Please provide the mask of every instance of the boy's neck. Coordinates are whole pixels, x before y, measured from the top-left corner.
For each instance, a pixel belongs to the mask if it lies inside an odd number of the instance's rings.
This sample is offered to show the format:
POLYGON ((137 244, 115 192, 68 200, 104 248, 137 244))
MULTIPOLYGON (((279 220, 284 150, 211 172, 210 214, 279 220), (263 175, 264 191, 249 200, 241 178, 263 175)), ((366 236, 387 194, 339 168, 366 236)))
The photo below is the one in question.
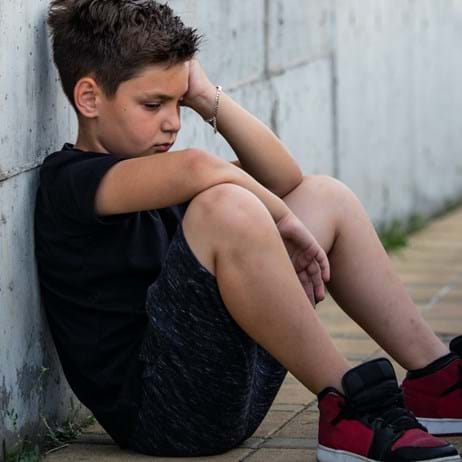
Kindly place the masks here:
POLYGON ((103 147, 87 129, 80 124, 79 123, 79 128, 78 135, 77 139, 74 145, 74 148, 79 150, 92 152, 103 153, 108 153, 103 147))

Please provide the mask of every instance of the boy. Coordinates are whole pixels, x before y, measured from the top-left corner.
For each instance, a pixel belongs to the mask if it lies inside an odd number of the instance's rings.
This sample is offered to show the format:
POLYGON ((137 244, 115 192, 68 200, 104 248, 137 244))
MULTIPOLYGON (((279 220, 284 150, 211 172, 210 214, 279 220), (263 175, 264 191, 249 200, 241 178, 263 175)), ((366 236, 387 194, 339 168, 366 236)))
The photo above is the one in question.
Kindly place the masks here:
POLYGON ((163 456, 202 456, 227 451, 249 438, 263 420, 288 370, 319 397, 320 418, 318 458, 322 461, 376 460, 380 461, 459 460, 456 448, 429 434, 406 407, 391 364, 383 358, 352 368, 336 350, 312 307, 324 297, 324 282, 344 310, 362 326, 402 365, 411 371, 403 386, 408 405, 447 433, 461 432, 462 407, 460 371, 462 364, 462 338, 453 340, 450 353, 425 323, 390 268, 388 259, 360 203, 344 185, 327 177, 306 177, 274 134, 232 100, 222 89, 211 84, 195 56, 200 41, 196 31, 185 26, 169 7, 150 0, 52 0, 50 10, 54 57, 65 92, 79 116, 78 140, 46 158, 41 169, 36 208, 36 250, 42 294, 53 337, 69 385, 118 444, 148 454, 163 456), (196 148, 168 153, 180 129, 180 105, 191 107, 225 137, 241 161, 232 164, 196 148))

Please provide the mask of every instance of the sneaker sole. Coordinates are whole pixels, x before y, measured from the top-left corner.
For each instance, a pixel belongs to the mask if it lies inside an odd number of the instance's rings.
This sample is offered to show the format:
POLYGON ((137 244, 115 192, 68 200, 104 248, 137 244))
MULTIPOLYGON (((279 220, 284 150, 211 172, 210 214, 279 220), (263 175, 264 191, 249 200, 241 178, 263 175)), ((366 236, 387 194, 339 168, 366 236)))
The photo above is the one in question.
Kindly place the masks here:
MULTIPOLYGON (((351 453, 347 451, 340 450, 336 450, 322 446, 323 445, 318 445, 317 454, 317 462, 354 462, 358 461, 369 462, 379 462, 374 459, 370 459, 366 457, 351 453)), ((428 462, 449 462, 456 461, 460 462, 461 460, 460 456, 450 456, 441 458, 428 460, 428 462)))
POLYGON ((458 435, 462 434, 462 419, 443 419, 427 418, 423 418, 417 417, 418 421, 427 428, 429 433, 437 435, 458 435))

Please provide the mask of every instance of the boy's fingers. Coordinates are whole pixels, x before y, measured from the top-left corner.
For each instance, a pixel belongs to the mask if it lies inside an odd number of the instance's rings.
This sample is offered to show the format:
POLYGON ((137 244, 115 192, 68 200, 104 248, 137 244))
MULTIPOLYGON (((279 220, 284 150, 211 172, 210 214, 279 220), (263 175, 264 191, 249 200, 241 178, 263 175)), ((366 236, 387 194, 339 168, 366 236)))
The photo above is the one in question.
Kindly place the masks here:
POLYGON ((301 250, 295 252, 294 257, 294 266, 297 272, 301 271, 305 269, 309 263, 309 261, 307 258, 305 253, 301 250))
POLYGON ((316 299, 313 286, 311 282, 309 281, 305 290, 310 301, 313 307, 314 309, 316 304, 316 299))
POLYGON ((319 302, 325 299, 325 288, 324 284, 322 284, 315 289, 317 289, 316 294, 316 301, 319 302))
POLYGON ((322 301, 325 297, 325 288, 323 279, 319 265, 315 259, 310 264, 307 269, 308 273, 310 274, 311 280, 313 284, 316 297, 316 301, 322 301))
POLYGON ((316 261, 317 260, 312 260, 307 268, 307 272, 314 287, 316 298, 322 297, 323 286, 324 286, 321 273, 319 266, 316 261))
POLYGON ((330 278, 330 267, 328 259, 326 254, 323 248, 317 243, 312 243, 314 244, 305 249, 305 255, 308 256, 308 260, 313 259, 317 261, 321 270, 322 275, 324 282, 328 282, 330 278))
POLYGON ((320 247, 318 252, 315 258, 317 262, 319 265, 322 275, 323 280, 327 283, 330 279, 330 265, 326 254, 324 250, 320 247))

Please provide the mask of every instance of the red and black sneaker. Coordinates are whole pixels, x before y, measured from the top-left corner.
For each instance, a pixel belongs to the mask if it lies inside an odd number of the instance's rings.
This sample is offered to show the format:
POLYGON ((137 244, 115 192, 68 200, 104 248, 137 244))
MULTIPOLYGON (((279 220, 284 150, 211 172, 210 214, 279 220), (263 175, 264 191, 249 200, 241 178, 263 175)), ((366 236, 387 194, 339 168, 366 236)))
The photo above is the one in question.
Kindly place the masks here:
POLYGON ((320 414, 319 423, 319 442, 316 459, 320 462, 380 461, 389 462, 431 461, 445 462, 461 460, 456 449, 445 441, 429 434, 410 411, 405 409, 401 390, 398 385, 393 367, 387 359, 381 358, 363 364, 348 371, 343 378, 342 383, 345 395, 332 388, 324 389, 318 397, 320 414))
POLYGON ((406 406, 416 415, 420 423, 426 426, 430 433, 442 435, 462 434, 462 335, 451 341, 450 345, 451 353, 440 358, 433 362, 425 368, 408 372, 402 386, 406 406))

